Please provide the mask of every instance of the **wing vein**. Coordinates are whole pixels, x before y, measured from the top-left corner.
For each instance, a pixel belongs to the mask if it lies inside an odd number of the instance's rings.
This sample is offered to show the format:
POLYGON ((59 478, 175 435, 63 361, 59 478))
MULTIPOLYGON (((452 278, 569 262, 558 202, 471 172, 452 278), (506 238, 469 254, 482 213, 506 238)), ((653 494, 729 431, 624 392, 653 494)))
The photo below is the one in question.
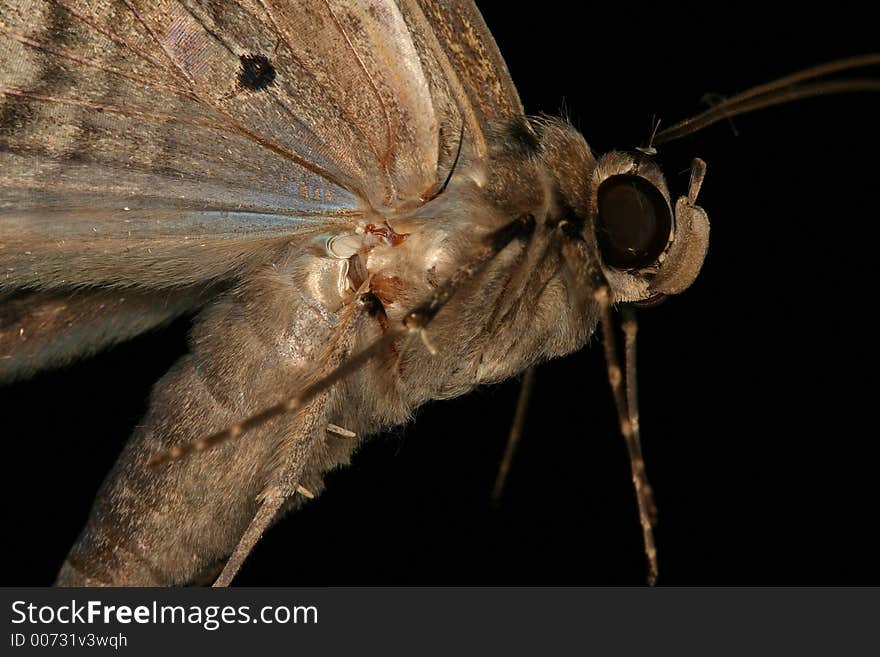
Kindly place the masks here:
POLYGON ((279 155, 307 169, 328 181, 350 191, 350 186, 342 183, 321 167, 261 135, 239 124, 226 115, 231 122, 228 126, 213 121, 193 119, 185 119, 178 116, 133 110, 129 110, 85 100, 57 97, 34 93, 12 87, 0 86, 0 94, 10 95, 48 102, 91 109, 95 111, 116 114, 130 118, 144 119, 159 123, 173 123, 223 132, 243 136, 266 149, 279 155))
POLYGON ((0 33, 7 37, 24 45, 67 60, 76 62, 90 68, 100 71, 147 86, 168 91, 191 100, 196 99, 191 92, 149 78, 127 73, 114 67, 107 66, 66 49, 56 48, 26 36, 12 31, 2 23, 0 23, 0 33))
POLYGON ((389 169, 389 165, 394 155, 394 133, 388 109, 371 74, 359 53, 331 7, 328 0, 323 0, 336 28, 344 39, 348 47, 368 81, 371 90, 382 110, 386 127, 386 137, 387 141, 386 152, 380 161, 385 172, 392 190, 395 192, 389 169))
MULTIPOLYGON (((298 71, 307 75, 314 86, 329 96, 331 95, 318 79, 303 63, 279 26, 275 17, 270 8, 265 4, 264 0, 258 0, 274 30, 277 38, 286 48, 290 57, 298 66, 298 71)), ((353 115, 344 107, 344 106, 339 108, 341 114, 346 120, 349 127, 359 135, 379 162, 383 164, 383 168, 391 186, 390 175, 387 165, 383 160, 383 156, 377 151, 373 143, 367 136, 353 115)), ((289 116, 302 126, 302 120, 293 113, 288 106, 281 102, 275 103, 289 116)), ((350 190, 364 198, 362 190, 350 190)), ((335 183, 348 189, 348 186, 335 183)))
POLYGON ((134 16, 137 21, 144 27, 150 37, 156 44, 164 54, 171 64, 179 71, 189 84, 194 93, 196 89, 195 80, 169 49, 167 45, 155 32, 144 19, 129 0, 123 0, 123 2, 128 8, 134 16))
MULTIPOLYGON (((133 54, 139 58, 151 64, 160 70, 166 70, 163 64, 149 53, 134 47, 129 43, 119 37, 103 27, 95 21, 95 17, 86 15, 67 5, 61 0, 52 0, 55 5, 60 7, 121 48, 133 54)), ((175 70, 175 74, 179 75, 179 72, 175 70)))

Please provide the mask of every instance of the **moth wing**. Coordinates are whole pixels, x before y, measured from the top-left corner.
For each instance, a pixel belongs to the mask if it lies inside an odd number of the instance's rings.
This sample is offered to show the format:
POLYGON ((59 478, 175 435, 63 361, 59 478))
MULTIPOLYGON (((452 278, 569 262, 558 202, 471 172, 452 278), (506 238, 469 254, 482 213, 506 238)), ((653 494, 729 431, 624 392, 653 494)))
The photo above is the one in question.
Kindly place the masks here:
POLYGON ((523 119, 524 113, 522 105, 504 60, 493 37, 475 4, 469 1, 449 0, 402 0, 402 4, 411 7, 417 5, 430 26, 433 34, 452 67, 481 126, 485 129, 493 122, 502 123, 523 119))
POLYGON ((260 259, 264 243, 273 237, 320 230, 373 210, 388 215, 420 203, 447 177, 463 137, 468 140, 490 120, 522 115, 520 104, 495 44, 471 2, 363 2, 304 0, 292 4, 265 0, 216 3, 4 0, 0 8, 0 257, 5 269, 2 287, 139 286, 164 288, 232 276, 260 259), (470 126, 461 116, 474 114, 478 120, 470 126))
MULTIPOLYGON (((0 318, 0 346, 5 354, 23 350, 19 340, 26 328, 12 319, 52 315, 55 327, 76 325, 96 307, 107 309, 106 299, 92 289, 159 290, 170 300, 151 322, 142 321, 144 303, 130 304, 130 318, 121 320, 123 302, 92 335, 103 332, 114 339, 133 334, 178 313, 205 297, 194 293, 241 276, 267 262, 294 238, 349 227, 374 211, 387 215, 421 203, 448 175, 467 130, 461 116, 469 113, 443 50, 430 32, 436 20, 426 20, 416 5, 400 7, 391 1, 357 2, 305 0, 292 4, 265 0, 216 3, 4 0, 0 6, 0 291, 9 294, 34 289, 51 295, 17 300, 0 318), (59 305, 57 295, 76 291, 76 303, 59 305)), ((480 17, 470 3, 452 3, 463 17, 480 17)), ((29 358, 43 351, 31 340, 29 358)), ((76 354, 77 339, 65 351, 76 354)))
MULTIPOLYGON (((210 459, 192 459, 160 476, 143 470, 142 454, 193 439, 259 407, 263 399, 289 385, 296 367, 280 359, 275 339, 290 327, 283 319, 304 301, 296 280, 261 285, 261 276, 284 275, 268 267, 282 250, 300 247, 310 236, 352 228, 368 219, 406 213, 440 191, 467 143, 478 158, 485 155, 485 134, 494 122, 522 112, 493 43, 473 4, 333 0, 204 2, 161 0, 0 0, 0 296, 0 350, 11 344, 13 373, 37 369, 49 344, 69 344, 61 359, 101 345, 64 330, 71 316, 92 335, 142 331, 143 310, 171 298, 165 317, 205 298, 188 292, 240 283, 281 297, 225 293, 203 311, 193 329, 192 349, 155 388, 149 413, 107 482, 138 495, 104 493, 70 561, 98 567, 116 563, 128 548, 168 561, 171 581, 190 581, 193 558, 176 559, 181 543, 207 561, 228 553, 254 513, 256 495, 279 474, 256 477, 252 465, 292 430, 299 450, 303 431, 282 422, 263 425, 220 468, 210 459), (47 318, 39 327, 5 320, 47 318), (144 503, 166 514, 143 513, 144 503), (139 533, 139 523, 158 523, 139 533), (111 308, 102 321, 100 307, 111 308), (21 365, 22 352, 33 357, 21 365)), ((294 453, 274 460, 303 468, 306 462, 294 453)), ((308 347, 322 346, 317 336, 300 328, 308 347)))
POLYGON ((179 276, 212 279, 234 272, 253 255, 241 242, 303 231, 377 207, 393 207, 431 184, 436 176, 438 127, 424 75, 413 59, 404 22, 392 2, 377 3, 378 17, 368 21, 369 5, 318 2, 278 3, 76 2, 8 1, 0 9, 0 126, 0 187, 5 287, 65 287, 71 285, 134 285, 171 287, 181 283, 179 276), (184 243, 199 236, 214 248, 184 243))

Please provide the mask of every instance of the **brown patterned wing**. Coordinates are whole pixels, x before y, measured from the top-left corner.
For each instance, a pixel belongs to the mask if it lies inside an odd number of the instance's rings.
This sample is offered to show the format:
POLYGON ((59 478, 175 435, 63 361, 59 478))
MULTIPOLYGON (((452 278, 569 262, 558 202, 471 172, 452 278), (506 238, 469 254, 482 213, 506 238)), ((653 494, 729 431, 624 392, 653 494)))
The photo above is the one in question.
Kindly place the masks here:
POLYGON ((125 284, 175 286, 180 275, 201 278, 228 276, 259 256, 244 241, 300 232, 374 209, 388 213, 415 203, 447 173, 438 169, 451 158, 460 129, 442 77, 424 70, 434 65, 430 53, 418 53, 402 15, 393 2, 354 3, 307 0, 294 3, 252 2, 110 2, 10 0, 0 6, 0 232, 6 287, 125 284), (194 237, 210 246, 183 243, 194 237))
MULTIPOLYGON (((205 297, 193 291, 236 279, 271 260, 294 240, 363 223, 365 215, 392 216, 420 204, 439 189, 451 170, 463 139, 483 137, 469 105, 471 77, 459 74, 432 30, 436 19, 427 19, 415 5, 400 6, 389 0, 356 2, 331 0, 205 2, 161 0, 2 0, 0 12, 0 294, 16 294, 16 317, 53 315, 52 326, 79 324, 93 306, 89 289, 161 290, 173 311, 156 315, 160 321, 205 297), (49 291, 51 301, 22 299, 21 291, 49 291), (76 289, 76 303, 59 305, 58 299, 76 289)), ((134 307, 130 320, 107 312, 106 331, 119 333, 119 326, 143 328, 136 305, 120 301, 111 307, 134 307)), ((454 13, 485 29, 473 5, 462 3, 454 13)), ((12 328, 0 332, 0 342, 10 342, 12 328)), ((108 307, 99 293, 101 312, 108 307)))
POLYGON ((505 122, 523 118, 522 105, 505 63, 489 30, 473 2, 450 0, 402 0, 405 5, 418 5, 429 23, 436 38, 452 66, 478 118, 483 125, 491 121, 505 122))

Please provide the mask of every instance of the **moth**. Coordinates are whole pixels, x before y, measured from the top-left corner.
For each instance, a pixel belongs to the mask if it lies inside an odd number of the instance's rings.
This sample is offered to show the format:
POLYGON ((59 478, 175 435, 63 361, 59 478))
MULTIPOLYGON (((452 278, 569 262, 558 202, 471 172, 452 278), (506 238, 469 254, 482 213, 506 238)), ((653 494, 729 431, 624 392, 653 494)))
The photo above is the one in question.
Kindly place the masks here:
MULTIPOLYGON (((470 3, 402 3, 196 6, 184 3, 152 6, 57 3, 35 6, 4 5, 4 172, 4 327, 4 338, 18 338, 6 362, 23 375, 196 311, 191 352, 156 387, 150 410, 105 485, 91 519, 62 572, 59 583, 187 583, 201 578, 261 532, 280 514, 322 490, 322 472, 348 459, 358 439, 408 418, 418 404, 521 372, 531 363, 579 348, 593 331, 600 312, 595 293, 608 285, 608 301, 636 301, 683 290, 695 276, 706 248, 707 220, 695 203, 702 171, 671 196, 645 151, 594 158, 576 131, 563 122, 526 118, 489 33, 470 3), (601 195, 647 202, 666 234, 620 252, 598 206, 601 195), (363 354, 372 358, 296 410, 243 427, 240 422, 296 395, 363 354), (215 435, 226 437, 243 434, 200 454, 150 468, 150 459, 215 435), (21 324, 40 316, 40 332, 21 324), (54 317, 57 334, 46 330, 46 315, 54 317)), ((222 576, 228 582, 241 560, 222 576)))

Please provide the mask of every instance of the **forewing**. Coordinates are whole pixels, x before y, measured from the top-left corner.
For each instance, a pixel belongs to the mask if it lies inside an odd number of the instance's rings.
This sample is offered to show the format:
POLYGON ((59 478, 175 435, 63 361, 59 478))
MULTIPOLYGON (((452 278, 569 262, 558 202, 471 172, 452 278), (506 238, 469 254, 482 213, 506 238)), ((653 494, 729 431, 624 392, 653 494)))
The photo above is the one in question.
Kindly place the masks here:
MULTIPOLYGON (((422 191, 435 187, 441 158, 451 163, 452 145, 440 149, 439 124, 432 97, 448 123, 457 116, 438 77, 430 88, 400 12, 393 3, 243 3, 9 1, 0 6, 0 380, 26 375, 50 363, 62 363, 155 326, 203 303, 214 292, 274 258, 296 238, 345 227, 375 207, 388 211, 417 199, 422 191)), ((460 135, 457 125, 445 134, 460 135)))
POLYGON ((504 61, 491 34, 474 2, 453 0, 401 0, 408 5, 419 5, 439 44, 452 66, 480 123, 484 128, 491 122, 506 122, 523 118, 523 108, 504 61))
POLYGON ((53 315, 52 326, 74 325, 97 309, 108 320, 91 332, 108 334, 98 346, 146 327, 133 309, 130 321, 108 312, 102 296, 83 293, 83 288, 158 290, 175 298, 152 324, 164 321, 205 297, 196 291, 234 280, 269 262, 293 240, 330 230, 348 229, 369 217, 407 212, 440 190, 466 142, 481 144, 488 121, 520 114, 519 102, 488 31, 472 3, 353 2, 338 0, 207 2, 164 1, 3 0, 0 11, 0 291, 42 290, 50 296, 17 300, 17 311, 4 310, 4 354, 16 350, 17 334, 32 329, 18 320, 53 315), (76 289, 76 303, 57 302, 76 289))
POLYGON ((202 264, 205 247, 182 243, 187 236, 214 243, 216 256, 205 275, 227 274, 251 256, 239 241, 265 238, 268 234, 293 233, 372 209, 388 213, 419 203, 446 173, 461 131, 443 79, 429 53, 417 52, 404 17, 394 2, 143 2, 17 1, 4 2, 0 14, 0 230, 6 287, 99 284, 178 284, 173 271, 154 275, 151 263, 168 260, 202 264), (97 249, 105 261, 115 259, 113 271, 95 275, 92 261, 82 256, 97 249), (146 263, 138 261, 144 248, 152 249, 146 263), (223 269, 229 254, 237 265, 223 269))

